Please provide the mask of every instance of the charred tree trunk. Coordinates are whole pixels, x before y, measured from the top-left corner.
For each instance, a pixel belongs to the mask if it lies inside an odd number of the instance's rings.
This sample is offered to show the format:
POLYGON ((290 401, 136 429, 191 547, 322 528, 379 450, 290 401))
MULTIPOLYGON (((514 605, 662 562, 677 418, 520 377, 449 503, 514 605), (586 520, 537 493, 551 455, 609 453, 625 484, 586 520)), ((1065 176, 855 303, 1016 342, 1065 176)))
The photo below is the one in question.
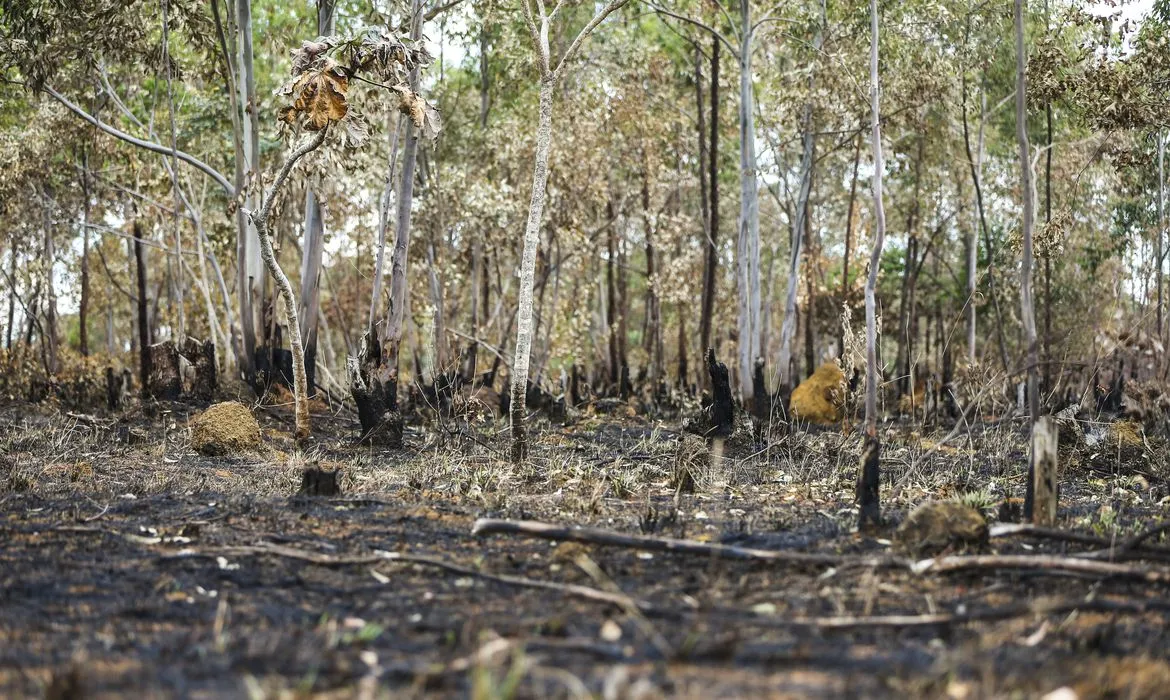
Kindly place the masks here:
POLYGON ((885 234, 885 215, 882 190, 884 167, 881 142, 878 17, 878 0, 870 0, 871 39, 870 50, 870 90, 873 163, 873 192, 875 223, 875 233, 865 294, 866 326, 866 356, 865 435, 856 492, 859 509, 859 528, 863 529, 881 522, 880 501, 880 441, 877 431, 877 387, 880 370, 878 359, 875 292, 885 234))

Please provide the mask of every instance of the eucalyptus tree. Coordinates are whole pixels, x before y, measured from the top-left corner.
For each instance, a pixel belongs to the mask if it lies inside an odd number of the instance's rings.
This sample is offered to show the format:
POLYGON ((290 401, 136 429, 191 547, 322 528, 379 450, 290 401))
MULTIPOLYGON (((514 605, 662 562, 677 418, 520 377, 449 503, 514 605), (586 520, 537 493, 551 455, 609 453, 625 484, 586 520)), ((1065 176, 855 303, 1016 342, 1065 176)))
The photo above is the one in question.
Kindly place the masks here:
POLYGON ((542 0, 537 0, 535 9, 531 0, 524 0, 522 6, 523 18, 535 50, 539 77, 539 110, 532 184, 520 269, 519 299, 516 325, 517 329, 511 375, 510 412, 512 435, 512 460, 518 462, 523 461, 527 454, 527 440, 525 430, 527 388, 533 329, 533 295, 536 258, 546 194, 549 154, 552 136, 552 120, 554 88, 567 71, 567 65, 575 56, 590 33, 611 14, 629 0, 610 0, 601 6, 575 37, 558 60, 551 55, 550 36, 553 21, 563 8, 563 0, 558 0, 550 12, 542 0))
POLYGON ((870 20, 871 24, 870 55, 871 144, 873 156, 873 181, 874 237, 865 292, 866 340, 865 422, 864 446, 857 485, 857 499, 859 503, 859 527, 880 523, 880 439, 877 432, 877 393, 880 370, 877 353, 876 304, 875 293, 885 234, 886 223, 882 189, 884 165, 881 140, 879 50, 879 17, 877 0, 870 0, 870 20))
POLYGON ((739 64, 739 102, 738 107, 740 207, 736 245, 737 287, 738 376, 742 400, 751 403, 757 393, 754 385, 753 368, 764 344, 764 327, 761 321, 762 302, 760 270, 759 195, 758 164, 755 142, 755 94, 752 74, 756 32, 765 24, 778 20, 775 8, 757 20, 753 18, 751 0, 739 0, 738 20, 734 20, 726 7, 716 0, 720 17, 731 33, 730 38, 716 27, 694 16, 679 13, 652 2, 647 3, 661 15, 676 19, 698 27, 711 35, 727 48, 739 64))

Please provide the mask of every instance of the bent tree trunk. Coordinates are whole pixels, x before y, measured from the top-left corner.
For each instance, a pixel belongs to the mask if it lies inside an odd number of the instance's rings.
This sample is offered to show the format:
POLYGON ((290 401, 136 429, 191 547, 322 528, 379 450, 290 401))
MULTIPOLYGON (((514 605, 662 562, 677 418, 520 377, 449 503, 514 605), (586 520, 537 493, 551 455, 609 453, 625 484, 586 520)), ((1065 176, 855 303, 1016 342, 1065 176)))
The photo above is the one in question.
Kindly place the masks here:
POLYGON ((524 461, 527 453, 525 426, 527 384, 532 335, 533 289, 540 225, 544 209, 552 124, 552 99, 557 76, 547 75, 541 78, 539 104, 539 123, 537 133, 533 182, 521 261, 517 334, 511 381, 510 413, 513 442, 511 455, 514 462, 524 461))
POLYGON ((276 194, 298 160, 321 145, 327 133, 327 128, 321 130, 309 141, 298 147, 289 157, 264 197, 260 210, 251 214, 251 218, 259 236, 260 250, 263 261, 274 280, 284 302, 289 333, 293 368, 295 411, 295 439, 301 444, 309 438, 311 429, 309 420, 304 350, 301 338, 301 328, 298 317, 297 302, 288 278, 278 264, 273 248, 268 218, 276 194))

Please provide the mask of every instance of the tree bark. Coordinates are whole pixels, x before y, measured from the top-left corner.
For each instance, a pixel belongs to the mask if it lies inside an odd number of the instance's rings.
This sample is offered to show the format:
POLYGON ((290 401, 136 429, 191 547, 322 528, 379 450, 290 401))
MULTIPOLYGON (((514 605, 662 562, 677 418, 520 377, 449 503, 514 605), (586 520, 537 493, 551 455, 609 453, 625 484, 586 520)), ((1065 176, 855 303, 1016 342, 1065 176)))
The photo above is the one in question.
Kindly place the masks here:
POLYGON ((1156 247, 1155 257, 1156 261, 1157 308, 1156 326, 1159 342, 1163 341, 1164 293, 1163 270, 1164 266, 1166 225, 1165 216, 1165 173, 1164 166, 1166 138, 1165 131, 1160 129, 1157 136, 1158 183, 1157 198, 1157 211, 1158 223, 1155 235, 1156 247))

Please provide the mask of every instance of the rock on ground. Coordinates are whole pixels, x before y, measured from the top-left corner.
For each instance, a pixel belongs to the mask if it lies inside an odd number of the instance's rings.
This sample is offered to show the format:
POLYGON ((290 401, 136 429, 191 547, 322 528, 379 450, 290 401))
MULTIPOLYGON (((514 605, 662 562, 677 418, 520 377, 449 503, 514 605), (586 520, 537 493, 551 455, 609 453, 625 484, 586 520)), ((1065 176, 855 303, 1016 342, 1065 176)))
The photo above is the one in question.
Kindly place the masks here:
POLYGON ((192 447, 203 454, 211 456, 224 456, 257 449, 261 443, 260 429, 258 423, 248 408, 239 402, 231 401, 212 405, 206 411, 190 420, 192 447))

